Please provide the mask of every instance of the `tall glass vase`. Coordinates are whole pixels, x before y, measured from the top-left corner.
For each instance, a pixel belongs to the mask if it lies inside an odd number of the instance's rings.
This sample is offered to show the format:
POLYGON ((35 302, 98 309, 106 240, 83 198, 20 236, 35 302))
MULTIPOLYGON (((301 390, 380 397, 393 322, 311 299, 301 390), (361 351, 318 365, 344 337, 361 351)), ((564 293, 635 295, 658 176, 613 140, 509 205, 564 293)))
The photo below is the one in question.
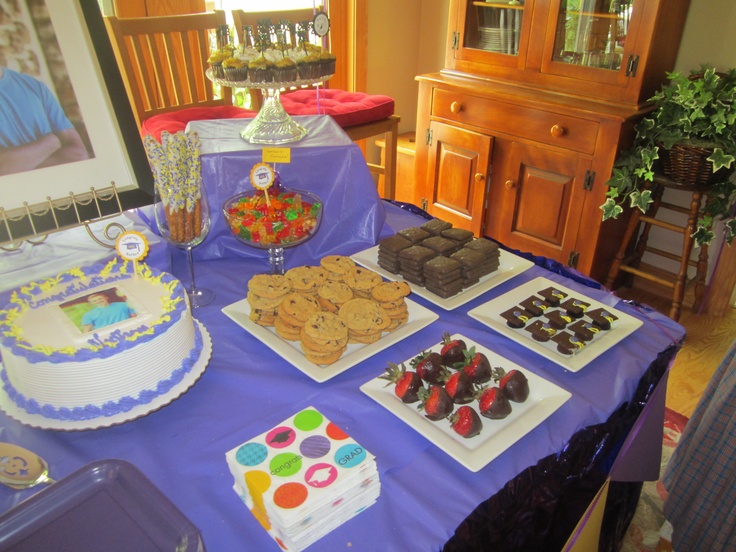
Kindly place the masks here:
POLYGON ((212 290, 197 287, 195 279, 192 249, 202 243, 209 232, 210 224, 210 211, 207 199, 200 179, 182 179, 178 181, 170 181, 166 184, 156 183, 154 212, 157 225, 162 236, 171 244, 186 251, 187 263, 189 274, 189 284, 187 291, 192 308, 202 307, 212 302, 216 296, 212 290))

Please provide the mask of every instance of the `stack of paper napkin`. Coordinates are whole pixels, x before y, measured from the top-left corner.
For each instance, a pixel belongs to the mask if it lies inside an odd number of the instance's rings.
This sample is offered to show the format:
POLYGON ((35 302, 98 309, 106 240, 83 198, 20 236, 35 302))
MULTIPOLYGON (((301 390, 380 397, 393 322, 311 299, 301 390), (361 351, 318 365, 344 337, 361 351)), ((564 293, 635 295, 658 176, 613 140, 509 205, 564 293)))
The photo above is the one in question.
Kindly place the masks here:
POLYGON ((315 409, 310 406, 266 432, 226 453, 226 460, 235 481, 234 488, 253 514, 283 549, 296 552, 304 549, 375 502, 380 493, 380 484, 374 456, 315 409))

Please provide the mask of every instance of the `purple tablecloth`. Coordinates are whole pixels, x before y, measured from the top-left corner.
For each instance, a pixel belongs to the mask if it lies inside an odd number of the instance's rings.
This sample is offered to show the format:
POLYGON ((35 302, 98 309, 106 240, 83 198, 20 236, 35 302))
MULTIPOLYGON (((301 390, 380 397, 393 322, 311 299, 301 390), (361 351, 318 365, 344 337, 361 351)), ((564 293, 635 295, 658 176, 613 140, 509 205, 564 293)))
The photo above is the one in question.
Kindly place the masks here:
MULTIPOLYGON (((622 303, 607 291, 594 290, 536 266, 453 311, 446 311, 420 298, 412 299, 441 315, 437 322, 326 382, 317 384, 230 320, 220 309, 244 298, 249 277, 266 269, 265 254, 231 243, 221 219, 213 223, 212 235, 198 252, 196 264, 198 283, 217 292, 215 303, 194 312, 213 337, 213 355, 204 375, 187 393, 163 409, 119 426, 87 432, 59 432, 28 428, 0 413, 0 439, 32 449, 49 461, 53 478, 62 478, 93 460, 111 458, 127 459, 145 473, 201 531, 208 552, 279 549, 232 490, 233 481, 225 462, 224 453, 309 405, 316 407, 376 455, 382 492, 377 503, 318 542, 313 550, 395 551, 440 549, 470 512, 526 468, 562 449, 576 430, 605 421, 618 406, 630 399, 638 382, 656 356, 685 334, 682 327, 660 314, 622 303), (359 390, 360 385, 382 373, 389 362, 402 361, 438 341, 443 331, 458 332, 570 391, 573 397, 555 413, 476 474, 469 471, 359 390), (641 328, 577 373, 569 372, 468 317, 467 311, 541 275, 645 321, 641 328)), ((304 187, 319 186, 326 200, 353 210, 349 220, 339 208, 329 210, 321 231, 308 246, 287 252, 287 267, 314 261, 327 252, 350 254, 399 229, 424 222, 415 215, 367 196, 367 181, 347 191, 356 182, 336 182, 313 175, 314 166, 301 176, 311 175, 304 187)), ((249 173, 248 162, 233 152, 203 163, 204 174, 222 174, 226 163, 243 161, 242 174, 249 173)), ((1 487, 0 511, 5 511, 39 489, 16 491, 1 487)), ((182 252, 174 251, 174 274, 187 281, 182 252)), ((209 191, 213 206, 233 191, 230 183, 222 190, 209 191)), ((317 168, 325 175, 336 169, 326 162, 317 168)), ((353 158, 354 146, 346 145, 343 155, 353 158)), ((167 257, 154 251, 154 260, 167 257)), ((294 147, 292 159, 302 152, 294 147)))

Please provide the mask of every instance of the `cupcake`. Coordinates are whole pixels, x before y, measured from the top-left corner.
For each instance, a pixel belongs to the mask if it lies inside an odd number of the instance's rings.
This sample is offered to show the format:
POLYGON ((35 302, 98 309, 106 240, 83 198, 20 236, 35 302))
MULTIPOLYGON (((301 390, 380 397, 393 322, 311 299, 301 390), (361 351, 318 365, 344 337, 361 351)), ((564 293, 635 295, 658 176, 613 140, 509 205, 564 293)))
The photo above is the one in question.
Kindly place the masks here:
POLYGON ((235 57, 230 57, 223 61, 222 65, 226 79, 230 81, 245 81, 248 76, 248 65, 246 61, 235 57))
POLYGON ((225 77, 223 65, 223 62, 227 59, 231 57, 231 52, 228 50, 218 50, 211 53, 208 62, 212 70, 213 76, 216 78, 224 79, 225 77))
POLYGON ((308 54, 298 61, 297 66, 298 77, 302 80, 312 80, 320 78, 320 63, 319 56, 312 54, 308 54))
POLYGON ((334 75, 336 66, 336 56, 328 51, 324 50, 320 56, 320 77, 326 77, 332 75, 334 75))
POLYGON ((297 66, 295 61, 287 57, 284 57, 276 63, 273 68, 274 81, 281 83, 293 82, 297 80, 297 66))
POLYGON ((248 70, 251 82, 261 83, 264 82, 271 82, 273 79, 272 65, 262 56, 259 57, 249 62, 248 70))

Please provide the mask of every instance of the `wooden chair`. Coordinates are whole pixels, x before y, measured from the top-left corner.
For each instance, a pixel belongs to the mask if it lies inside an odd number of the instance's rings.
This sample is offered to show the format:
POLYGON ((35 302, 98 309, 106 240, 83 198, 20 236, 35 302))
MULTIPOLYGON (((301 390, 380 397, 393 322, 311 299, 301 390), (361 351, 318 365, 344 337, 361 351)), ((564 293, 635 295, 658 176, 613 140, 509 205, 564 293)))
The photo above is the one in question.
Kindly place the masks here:
POLYGON ((213 37, 218 27, 226 24, 225 11, 219 11, 183 15, 137 18, 119 18, 112 16, 105 18, 107 27, 138 125, 151 116, 192 107, 202 107, 232 105, 232 90, 221 86, 219 98, 215 96, 214 84, 205 76, 213 37))
MULTIPOLYGON (((398 133, 398 124, 401 119, 392 113, 384 114, 379 118, 352 125, 340 123, 343 129, 353 141, 361 141, 373 137, 384 136, 386 145, 383 165, 374 163, 367 163, 368 167, 372 173, 383 177, 383 189, 379 190, 382 197, 393 199, 395 194, 398 133)), ((274 23, 284 20, 295 22, 313 19, 314 11, 310 9, 258 12, 246 12, 242 10, 233 10, 232 15, 239 43, 243 41, 243 26, 251 26, 255 37, 258 21, 269 19, 274 23)), ((309 108, 306 102, 300 106, 295 106, 293 102, 282 100, 285 110, 291 115, 300 115, 324 113, 330 115, 329 109, 320 111, 311 105, 311 99, 307 97, 309 90, 300 90, 293 93, 285 92, 287 98, 292 99, 299 97, 310 101, 309 108)), ((260 105, 260 93, 251 93, 252 107, 256 110, 260 105)), ((323 8, 317 6, 317 11, 323 8)))
POLYGON ((701 207, 707 200, 709 189, 708 184, 680 184, 660 175, 655 175, 653 183, 647 182, 645 188, 652 190, 652 202, 644 215, 638 208, 632 209, 632 214, 617 253, 609 271, 605 284, 607 288, 614 289, 620 271, 653 282, 672 290, 672 299, 669 317, 678 322, 680 316, 684 297, 688 288, 695 286, 693 311, 697 312, 704 298, 708 261, 708 246, 704 243, 700 248, 697 260, 691 258, 694 242, 692 235, 696 227, 697 220, 702 216, 701 207), (678 252, 666 251, 647 245, 652 226, 682 235, 682 249, 678 252), (661 200, 665 188, 692 193, 687 206, 661 200), (674 261, 678 267, 677 273, 672 269, 661 269, 641 262, 645 253, 674 261), (673 223, 673 213, 679 213, 687 217, 679 224, 673 223), (695 275, 690 279, 688 271, 690 267, 695 267, 695 275), (631 253, 631 243, 636 235, 635 246, 631 253), (661 210, 665 210, 662 216, 658 219, 661 210), (639 233, 640 222, 643 227, 639 233))

